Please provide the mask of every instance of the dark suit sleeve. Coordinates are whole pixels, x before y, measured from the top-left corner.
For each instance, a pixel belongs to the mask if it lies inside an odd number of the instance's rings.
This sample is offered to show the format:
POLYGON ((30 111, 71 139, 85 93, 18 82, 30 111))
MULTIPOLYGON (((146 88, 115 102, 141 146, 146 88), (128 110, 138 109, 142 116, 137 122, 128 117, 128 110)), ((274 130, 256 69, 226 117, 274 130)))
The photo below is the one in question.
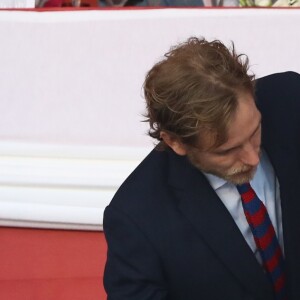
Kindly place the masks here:
POLYGON ((107 259, 104 276, 104 284, 109 300, 162 300, 167 299, 165 286, 160 262, 157 253, 147 238, 133 221, 123 213, 110 205, 106 208, 104 216, 104 230, 108 246, 108 250, 107 259))

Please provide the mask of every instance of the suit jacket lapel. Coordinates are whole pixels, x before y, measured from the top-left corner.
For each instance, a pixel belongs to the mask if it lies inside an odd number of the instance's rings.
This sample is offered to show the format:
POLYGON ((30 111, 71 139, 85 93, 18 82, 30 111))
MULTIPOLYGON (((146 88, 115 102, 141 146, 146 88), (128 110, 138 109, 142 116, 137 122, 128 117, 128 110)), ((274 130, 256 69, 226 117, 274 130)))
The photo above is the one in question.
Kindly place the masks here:
POLYGON ((300 223, 299 219, 300 211, 300 198, 298 190, 300 186, 299 165, 296 160, 300 158, 295 148, 292 147, 291 143, 286 143, 284 146, 286 155, 283 155, 280 147, 268 147, 268 143, 265 143, 265 148, 272 164, 279 182, 280 190, 280 195, 282 211, 282 221, 284 240, 284 248, 288 281, 289 299, 300 299, 300 292, 299 288, 300 276, 299 269, 300 271, 300 258, 299 254, 300 250, 300 223))
POLYGON ((281 193, 282 213, 282 218, 284 241, 284 247, 288 285, 289 299, 300 299, 300 291, 299 287, 300 279, 300 272, 299 274, 300 266, 300 223, 299 219, 300 211, 300 199, 299 194, 295 188, 300 186, 300 181, 298 177, 298 183, 287 188, 284 184, 282 187, 280 186, 281 193))
POLYGON ((170 164, 169 183, 174 189, 175 194, 178 201, 178 207, 198 232, 200 238, 208 245, 218 258, 226 265, 228 269, 245 288, 253 295, 265 300, 269 299, 272 294, 272 289, 261 267, 258 263, 255 257, 228 211, 209 184, 204 175, 190 164, 185 157, 180 157, 174 154, 170 153, 170 164))

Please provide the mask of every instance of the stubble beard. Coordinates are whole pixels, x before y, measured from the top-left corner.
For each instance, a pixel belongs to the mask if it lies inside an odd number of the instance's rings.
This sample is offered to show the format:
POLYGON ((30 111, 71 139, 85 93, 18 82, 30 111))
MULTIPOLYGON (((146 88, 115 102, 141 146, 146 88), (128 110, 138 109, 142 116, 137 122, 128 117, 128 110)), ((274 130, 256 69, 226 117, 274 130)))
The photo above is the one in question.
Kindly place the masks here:
POLYGON ((229 182, 233 183, 235 185, 240 185, 249 182, 254 177, 257 167, 255 167, 243 166, 242 168, 238 170, 233 170, 236 172, 230 172, 230 171, 224 174, 222 178, 229 182))
POLYGON ((232 168, 226 171, 215 169, 210 168, 206 168, 194 155, 190 154, 187 155, 192 165, 193 165, 198 169, 203 172, 207 173, 212 174, 225 180, 235 185, 240 185, 249 182, 254 177, 257 167, 255 167, 244 165, 242 167, 238 168, 232 168))

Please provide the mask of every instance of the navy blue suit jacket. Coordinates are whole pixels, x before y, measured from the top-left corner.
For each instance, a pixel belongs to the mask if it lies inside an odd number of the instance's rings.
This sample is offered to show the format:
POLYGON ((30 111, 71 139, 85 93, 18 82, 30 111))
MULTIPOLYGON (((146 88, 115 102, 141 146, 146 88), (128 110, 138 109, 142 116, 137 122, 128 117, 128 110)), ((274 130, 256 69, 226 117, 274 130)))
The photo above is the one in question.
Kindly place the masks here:
MULTIPOLYGON (((104 230, 108 244, 108 254, 104 280, 109 300, 269 300, 274 300, 271 286, 259 264, 231 216, 201 172, 191 165, 185 157, 179 156, 170 150, 166 151, 153 150, 122 185, 105 211, 104 220, 104 230)), ((300 188, 300 76, 292 71, 268 76, 257 80, 257 104, 262 114, 262 142, 276 173, 280 186, 284 241, 287 272, 289 300, 300 300, 300 192, 296 189, 300 188)))

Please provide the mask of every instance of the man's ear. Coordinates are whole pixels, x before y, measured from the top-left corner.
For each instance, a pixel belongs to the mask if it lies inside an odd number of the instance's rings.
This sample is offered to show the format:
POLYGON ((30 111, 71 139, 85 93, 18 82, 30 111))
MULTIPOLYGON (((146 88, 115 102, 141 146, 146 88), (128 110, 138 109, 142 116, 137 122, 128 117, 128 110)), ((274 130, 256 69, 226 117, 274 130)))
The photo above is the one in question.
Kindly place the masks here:
POLYGON ((187 154, 186 147, 179 140, 170 134, 164 131, 163 130, 160 134, 161 139, 177 154, 183 156, 187 154))

